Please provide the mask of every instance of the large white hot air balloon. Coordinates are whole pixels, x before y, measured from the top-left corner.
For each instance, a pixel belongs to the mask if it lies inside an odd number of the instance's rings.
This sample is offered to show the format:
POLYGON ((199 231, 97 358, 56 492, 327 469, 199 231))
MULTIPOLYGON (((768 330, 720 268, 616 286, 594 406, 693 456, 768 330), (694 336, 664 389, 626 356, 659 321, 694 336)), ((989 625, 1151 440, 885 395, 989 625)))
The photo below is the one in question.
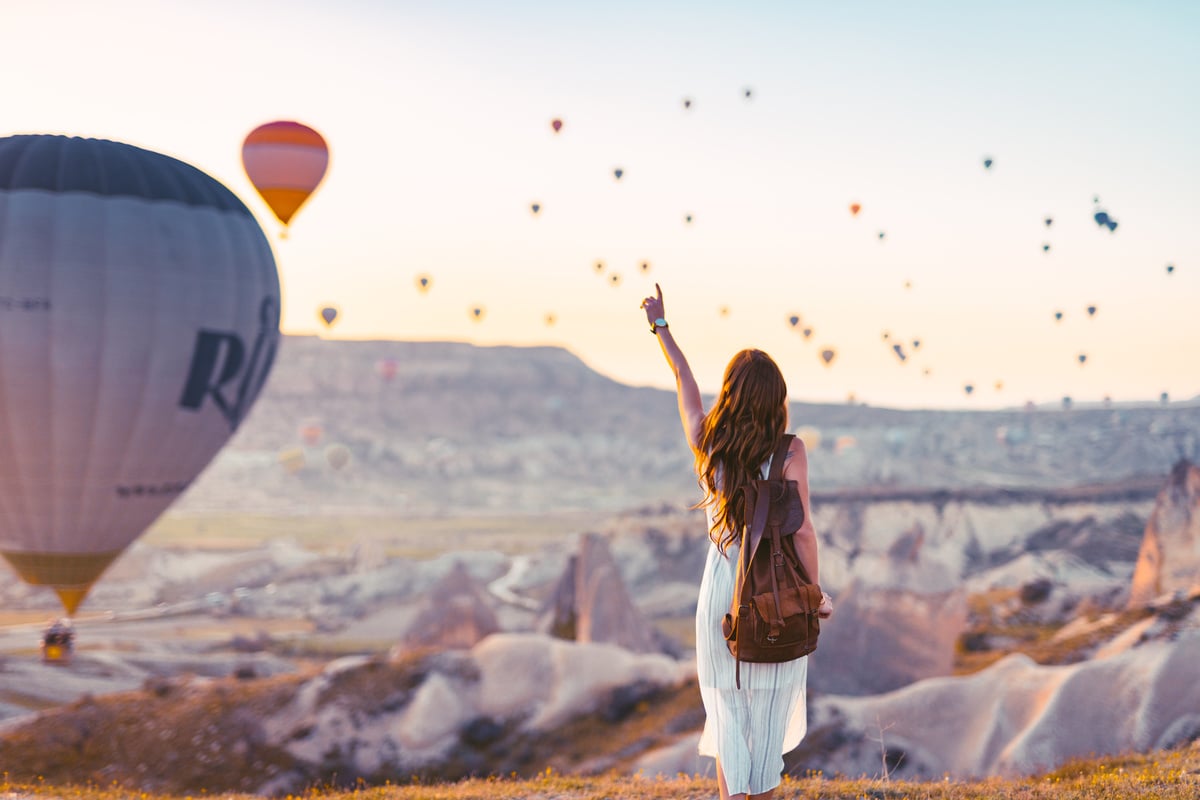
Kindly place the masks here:
POLYGON ((271 367, 278 342, 280 291, 274 258, 262 230, 244 204, 224 186, 197 169, 173 158, 116 142, 28 134, 0 139, 0 552, 28 583, 53 587, 71 615, 109 564, 187 488, 238 426, 257 397, 271 367))

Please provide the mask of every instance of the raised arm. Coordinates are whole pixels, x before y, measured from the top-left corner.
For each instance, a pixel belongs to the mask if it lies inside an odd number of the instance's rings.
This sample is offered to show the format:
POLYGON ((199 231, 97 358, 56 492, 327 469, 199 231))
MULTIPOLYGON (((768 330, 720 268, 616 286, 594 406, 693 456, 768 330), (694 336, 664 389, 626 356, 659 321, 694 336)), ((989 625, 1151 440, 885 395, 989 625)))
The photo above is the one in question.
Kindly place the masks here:
POLYGON ((698 447, 704 416, 704 411, 699 390, 689 365, 665 321, 665 314, 661 287, 656 283, 657 296, 645 298, 640 306, 646 311, 647 319, 658 339, 665 357, 672 369, 676 380, 678 407, 682 424, 690 447, 695 451, 698 447))

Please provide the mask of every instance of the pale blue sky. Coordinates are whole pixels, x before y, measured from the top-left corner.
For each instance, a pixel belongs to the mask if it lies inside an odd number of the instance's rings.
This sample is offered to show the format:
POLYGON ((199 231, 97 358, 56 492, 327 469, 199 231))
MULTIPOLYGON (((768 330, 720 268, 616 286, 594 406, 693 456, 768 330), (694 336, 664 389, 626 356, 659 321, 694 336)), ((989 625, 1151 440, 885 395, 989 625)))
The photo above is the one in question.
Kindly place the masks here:
POLYGON ((656 278, 667 292, 669 317, 706 390, 715 388, 726 359, 739 347, 757 345, 777 355, 796 399, 860 398, 879 405, 1006 405, 1061 397, 1148 399, 1165 390, 1178 399, 1200 393, 1195 347, 1200 340, 1200 249, 1196 194, 1200 168, 1200 2, 987 3, 555 3, 211 2, 200 4, 116 0, 108 3, 4 4, 9 33, 0 66, 9 77, 0 131, 60 132, 120 139, 182 157, 224 181, 249 203, 274 239, 285 290, 285 330, 315 331, 317 306, 336 302, 343 310, 332 336, 562 344, 618 380, 667 386, 670 377, 636 307, 656 278), (298 119, 321 131, 331 143, 331 171, 284 241, 240 169, 240 142, 249 129, 272 119, 298 119), (924 344, 902 367, 880 339, 883 330, 924 344), (1094 193, 1121 224, 1113 235, 1091 222, 1094 193), (785 325, 789 313, 800 313, 817 333, 807 344, 785 325), (832 368, 821 368, 815 352, 827 343, 840 353, 832 368), (423 271, 434 276, 434 290, 418 296, 412 280, 423 271), (471 323, 466 309, 480 302, 489 309, 483 323, 471 323), (654 265, 648 279, 635 273, 643 258, 654 265), (960 387, 969 381, 980 388, 968 402, 960 387), (548 127, 556 115, 566 122, 558 137, 548 127), (604 285, 609 272, 621 273, 621 286, 604 285))

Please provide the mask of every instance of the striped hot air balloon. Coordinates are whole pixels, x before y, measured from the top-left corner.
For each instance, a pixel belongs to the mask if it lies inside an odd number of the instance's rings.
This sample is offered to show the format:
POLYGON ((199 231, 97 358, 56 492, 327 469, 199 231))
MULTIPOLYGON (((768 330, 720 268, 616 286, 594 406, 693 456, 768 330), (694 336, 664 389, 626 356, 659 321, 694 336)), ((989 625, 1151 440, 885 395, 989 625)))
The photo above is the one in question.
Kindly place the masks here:
POLYGON ((277 121, 264 124, 251 131, 243 143, 242 156, 245 171, 251 182, 275 215, 285 227, 322 181, 328 167, 329 155, 328 147, 323 137, 310 127, 294 121, 277 121))
POLYGON ((189 485, 238 427, 257 397, 271 367, 279 337, 280 284, 270 245, 252 214, 230 190, 196 168, 166 156, 117 142, 28 134, 0 139, 0 426, 0 553, 29 584, 52 586, 71 615, 102 573, 189 485))

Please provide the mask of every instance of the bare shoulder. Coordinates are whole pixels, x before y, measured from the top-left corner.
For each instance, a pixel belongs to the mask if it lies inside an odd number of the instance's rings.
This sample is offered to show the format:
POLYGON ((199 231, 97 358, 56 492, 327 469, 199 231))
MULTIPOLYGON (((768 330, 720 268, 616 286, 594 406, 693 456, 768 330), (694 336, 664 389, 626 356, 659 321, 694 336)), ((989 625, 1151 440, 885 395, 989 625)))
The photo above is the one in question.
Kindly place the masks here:
POLYGON ((792 441, 786 454, 784 468, 786 473, 798 477, 807 475, 808 462, 806 446, 800 438, 796 437, 792 441))

